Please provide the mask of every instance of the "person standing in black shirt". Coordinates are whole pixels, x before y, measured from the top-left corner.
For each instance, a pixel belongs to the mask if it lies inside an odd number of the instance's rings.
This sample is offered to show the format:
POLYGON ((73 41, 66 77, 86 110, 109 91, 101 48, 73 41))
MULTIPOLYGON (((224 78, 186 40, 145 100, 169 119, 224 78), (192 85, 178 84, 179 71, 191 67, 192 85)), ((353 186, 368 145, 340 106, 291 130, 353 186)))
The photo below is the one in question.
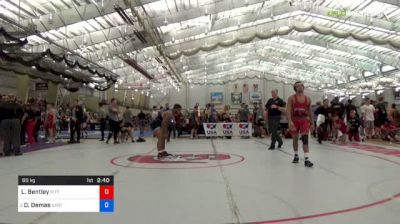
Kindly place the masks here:
POLYGON ((80 142, 81 133, 80 135, 81 128, 81 123, 83 119, 84 113, 83 114, 83 109, 80 105, 78 100, 75 100, 72 109, 71 107, 71 112, 72 116, 70 118, 70 139, 69 143, 81 143, 80 142), (77 141, 75 142, 75 137, 74 139, 75 131, 77 134, 77 141))
POLYGON ((343 120, 344 119, 344 115, 345 109, 344 104, 339 101, 339 97, 335 97, 333 100, 332 99, 331 106, 333 114, 337 114, 339 117, 339 118, 343 120))
POLYGON ((120 112, 117 100, 114 98, 111 99, 111 103, 109 106, 108 111, 109 123, 110 127, 110 131, 107 139, 106 141, 107 145, 112 136, 113 136, 114 140, 114 144, 119 144, 119 142, 117 139, 118 134, 120 131, 120 126, 121 122, 120 117, 120 112))
POLYGON ((357 112, 357 108, 356 106, 352 104, 352 100, 349 99, 347 104, 345 108, 346 114, 346 118, 349 119, 350 117, 350 113, 353 109, 355 112, 357 117, 359 117, 358 113, 357 112))
POLYGON ((268 116, 268 127, 269 131, 271 134, 271 144, 269 148, 267 149, 272 150, 276 149, 275 148, 275 143, 278 142, 278 148, 281 148, 283 143, 282 139, 278 132, 279 131, 281 114, 285 111, 285 108, 286 104, 282 99, 278 97, 278 90, 276 89, 271 90, 272 98, 270 98, 265 106, 268 116))
POLYGON ((1 130, 4 140, 4 152, 5 156, 9 156, 11 153, 11 148, 16 156, 23 155, 20 149, 20 145, 21 119, 24 114, 22 107, 18 104, 16 102, 14 97, 5 97, 0 105, 0 115, 1 130))
POLYGON ((106 110, 103 103, 101 103, 103 102, 99 103, 99 121, 100 125, 101 137, 100 141, 104 141, 104 138, 105 134, 104 134, 106 127, 106 121, 107 115, 106 110))
POLYGON ((381 126, 385 124, 388 120, 387 111, 387 105, 385 101, 383 96, 379 96, 381 97, 378 97, 378 102, 375 107, 376 109, 375 129, 376 134, 374 135, 379 136, 381 135, 381 126))

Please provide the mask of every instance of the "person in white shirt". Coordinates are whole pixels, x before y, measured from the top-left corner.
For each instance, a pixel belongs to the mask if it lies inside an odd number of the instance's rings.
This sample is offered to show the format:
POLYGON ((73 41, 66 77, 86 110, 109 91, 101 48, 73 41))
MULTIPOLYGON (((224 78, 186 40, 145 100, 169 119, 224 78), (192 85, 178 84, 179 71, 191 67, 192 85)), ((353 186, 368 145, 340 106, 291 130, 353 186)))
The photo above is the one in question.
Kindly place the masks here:
POLYGON ((375 108, 372 104, 371 106, 371 102, 369 98, 366 98, 365 100, 365 104, 361 107, 362 119, 364 123, 365 133, 367 137, 367 139, 372 137, 373 133, 374 126, 374 122, 375 118, 374 117, 375 108))

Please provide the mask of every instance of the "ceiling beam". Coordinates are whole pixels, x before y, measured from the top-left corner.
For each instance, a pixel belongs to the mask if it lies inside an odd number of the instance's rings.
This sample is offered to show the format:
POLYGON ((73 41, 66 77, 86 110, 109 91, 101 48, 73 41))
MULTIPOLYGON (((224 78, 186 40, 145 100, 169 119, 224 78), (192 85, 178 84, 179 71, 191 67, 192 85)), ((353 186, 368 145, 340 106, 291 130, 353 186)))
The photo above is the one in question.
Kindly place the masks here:
MULTIPOLYGON (((66 9, 57 12, 57 15, 54 15, 54 12, 44 15, 43 15, 38 18, 33 18, 21 21, 21 25, 25 27, 32 27, 32 23, 35 31, 36 30, 39 32, 45 32, 49 30, 57 29, 80 22, 84 20, 88 20, 110 14, 115 13, 114 6, 116 3, 124 9, 124 10, 129 8, 125 4, 125 0, 115 0, 111 1, 105 0, 104 5, 100 10, 96 5, 92 4, 87 4, 66 9)), ((157 0, 144 0, 140 1, 130 1, 134 7, 149 3, 159 1, 157 0)))
MULTIPOLYGON (((318 39, 317 38, 303 35, 299 36, 300 35, 288 35, 280 37, 283 39, 292 40, 300 42, 304 42, 305 44, 317 46, 339 51, 344 52, 350 53, 354 55, 359 55, 368 58, 372 60, 378 60, 384 64, 390 65, 397 68, 400 68, 400 61, 396 57, 390 56, 384 53, 382 53, 374 49, 368 50, 362 49, 351 44, 351 39, 349 44, 339 44, 324 40, 318 39)), ((396 51, 389 50, 391 53, 396 51)))
MULTIPOLYGON (((103 43, 109 41, 115 40, 121 38, 133 37, 136 27, 130 26, 124 32, 127 25, 123 25, 121 26, 98 30, 93 32, 89 32, 85 34, 73 36, 69 36, 64 38, 53 41, 59 45, 66 47, 72 51, 79 49, 84 44, 85 48, 90 47, 94 45, 103 43)), ((40 44, 38 45, 34 44, 33 46, 34 52, 36 48, 40 52, 44 48, 40 44)), ((60 49, 51 45, 50 44, 49 48, 54 52, 60 51, 60 49)), ((135 41, 138 45, 142 43, 136 38, 130 38, 130 40, 135 41)), ((101 53, 104 53, 104 50, 100 47, 101 53)), ((44 44, 44 46, 48 46, 48 44, 44 44)))

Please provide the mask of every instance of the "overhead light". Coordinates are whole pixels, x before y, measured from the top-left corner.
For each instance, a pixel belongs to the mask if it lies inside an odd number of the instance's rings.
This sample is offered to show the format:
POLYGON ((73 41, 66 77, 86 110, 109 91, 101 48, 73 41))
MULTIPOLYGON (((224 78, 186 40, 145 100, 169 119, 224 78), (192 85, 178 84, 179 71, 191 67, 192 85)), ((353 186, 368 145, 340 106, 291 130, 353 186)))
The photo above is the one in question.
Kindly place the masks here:
POLYGON ((392 66, 388 65, 384 65, 383 67, 382 65, 382 72, 387 72, 395 70, 396 68, 392 66))
POLYGON ((352 76, 350 76, 349 80, 352 81, 354 81, 358 79, 352 76))
POLYGON ((375 75, 374 73, 367 71, 365 72, 364 73, 364 77, 369 77, 375 75))

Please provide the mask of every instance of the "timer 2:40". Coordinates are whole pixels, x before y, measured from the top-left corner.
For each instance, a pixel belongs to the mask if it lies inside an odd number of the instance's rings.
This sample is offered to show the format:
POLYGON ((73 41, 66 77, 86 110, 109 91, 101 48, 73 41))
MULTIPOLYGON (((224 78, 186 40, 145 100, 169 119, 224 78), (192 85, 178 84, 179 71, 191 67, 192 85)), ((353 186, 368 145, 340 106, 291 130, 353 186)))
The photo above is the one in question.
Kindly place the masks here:
POLYGON ((110 183, 110 178, 106 177, 102 177, 104 178, 97 178, 97 183, 110 183))

